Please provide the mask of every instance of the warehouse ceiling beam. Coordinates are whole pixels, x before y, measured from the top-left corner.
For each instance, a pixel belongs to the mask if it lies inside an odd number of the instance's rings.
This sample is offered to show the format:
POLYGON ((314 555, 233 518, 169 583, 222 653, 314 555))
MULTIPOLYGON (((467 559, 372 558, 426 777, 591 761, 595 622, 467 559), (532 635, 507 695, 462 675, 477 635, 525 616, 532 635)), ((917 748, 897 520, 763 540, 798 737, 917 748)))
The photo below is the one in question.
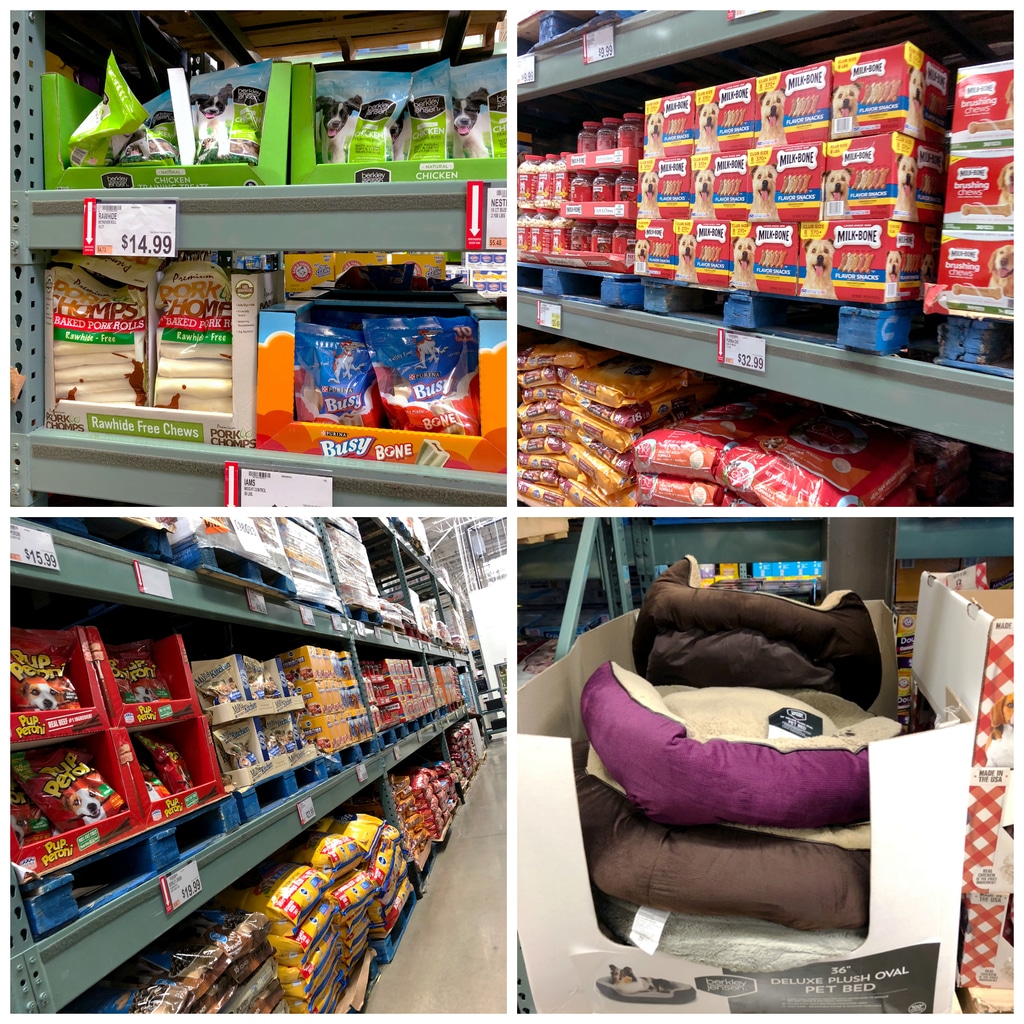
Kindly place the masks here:
POLYGON ((983 63, 997 61, 999 57, 992 48, 983 42, 976 42, 974 34, 956 13, 944 11, 928 11, 921 15, 947 42, 951 53, 962 53, 969 63, 983 63))
POLYGON ((206 29, 222 49, 226 52, 240 65, 247 65, 256 63, 262 59, 230 14, 206 10, 196 10, 191 13, 206 29))
POLYGON ((135 63, 140 77, 147 87, 151 95, 155 96, 161 92, 159 81, 151 59, 150 54, 142 36, 141 21, 141 14, 137 11, 123 11, 120 16, 121 22, 135 56, 135 63))
POLYGON ((470 11, 448 11, 444 31, 438 56, 442 59, 448 59, 454 65, 462 62, 462 53, 470 20, 470 11))

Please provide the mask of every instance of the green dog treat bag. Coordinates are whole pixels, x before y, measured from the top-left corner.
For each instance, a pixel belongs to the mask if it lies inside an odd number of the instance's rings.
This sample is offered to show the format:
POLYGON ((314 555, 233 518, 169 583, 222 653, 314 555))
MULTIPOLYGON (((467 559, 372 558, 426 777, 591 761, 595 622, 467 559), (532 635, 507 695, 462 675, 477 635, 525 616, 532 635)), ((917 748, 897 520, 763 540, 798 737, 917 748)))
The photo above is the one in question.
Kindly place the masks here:
POLYGON ((396 145, 395 159, 428 160, 444 160, 450 156, 450 64, 448 59, 413 73, 408 116, 411 127, 410 147, 407 156, 398 154, 397 144, 405 133, 400 133, 396 145))
POLYGON ((67 166, 110 166, 115 163, 129 139, 146 121, 147 111, 130 90, 117 65, 115 57, 112 52, 108 58, 102 102, 95 107, 70 136, 65 162, 67 166))

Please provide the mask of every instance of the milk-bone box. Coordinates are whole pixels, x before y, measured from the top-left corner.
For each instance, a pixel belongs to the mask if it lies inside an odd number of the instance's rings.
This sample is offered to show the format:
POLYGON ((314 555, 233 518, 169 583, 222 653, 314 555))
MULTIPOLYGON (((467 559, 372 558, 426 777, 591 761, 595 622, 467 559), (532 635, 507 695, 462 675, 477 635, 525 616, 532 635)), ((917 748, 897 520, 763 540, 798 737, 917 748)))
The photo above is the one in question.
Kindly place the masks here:
POLYGON ((830 107, 832 84, 832 65, 829 60, 818 64, 759 77, 755 84, 759 117, 756 146, 778 146, 827 141, 830 136, 830 107))

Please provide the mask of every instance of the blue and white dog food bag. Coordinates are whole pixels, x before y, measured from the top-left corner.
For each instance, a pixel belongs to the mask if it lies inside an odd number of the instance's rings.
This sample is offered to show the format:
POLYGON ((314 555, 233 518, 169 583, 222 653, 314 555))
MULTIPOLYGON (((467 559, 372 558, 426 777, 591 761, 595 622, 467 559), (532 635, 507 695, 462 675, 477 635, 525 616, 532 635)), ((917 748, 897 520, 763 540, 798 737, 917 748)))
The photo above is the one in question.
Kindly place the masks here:
POLYGON ((382 425, 382 407, 376 378, 368 349, 361 331, 303 322, 295 326, 295 398, 297 419, 301 422, 328 422, 355 426, 378 427, 382 425))

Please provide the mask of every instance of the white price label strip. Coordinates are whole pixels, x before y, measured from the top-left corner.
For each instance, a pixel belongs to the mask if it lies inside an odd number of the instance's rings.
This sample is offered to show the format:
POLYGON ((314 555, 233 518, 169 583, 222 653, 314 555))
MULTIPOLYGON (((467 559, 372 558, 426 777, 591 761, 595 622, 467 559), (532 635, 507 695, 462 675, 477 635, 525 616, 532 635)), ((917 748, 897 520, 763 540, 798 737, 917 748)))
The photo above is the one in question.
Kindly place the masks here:
POLYGON ((333 477, 329 476, 316 476, 249 469, 243 467, 240 471, 240 506, 273 507, 283 506, 294 507, 331 507, 333 503, 332 496, 333 477))
POLYGON ((202 887, 197 862, 192 860, 169 874, 160 877, 159 881, 166 913, 169 914, 202 891, 202 887))
POLYGON ((300 824, 304 826, 316 817, 316 813, 312 797, 308 797, 297 803, 297 808, 300 824))
POLYGON ((609 24, 583 35, 583 61, 585 65, 599 61, 613 58, 615 53, 614 40, 614 26, 609 24))
POLYGON ((173 600, 169 574, 164 570, 156 567, 143 564, 136 560, 133 563, 139 592, 146 594, 173 600))
POLYGON ((360 782, 365 782, 368 777, 368 771, 364 763, 358 763, 355 768, 356 779, 360 782))
POLYGON ((670 912, 641 907, 636 914, 629 937, 631 942, 650 955, 656 953, 661 935, 670 912))
POLYGON ((87 198, 84 202, 83 255, 166 257, 176 255, 176 229, 178 206, 177 201, 164 201, 119 203, 87 198))
POLYGON ((11 523, 11 561, 40 568, 59 572, 60 568, 51 535, 45 532, 11 523))
POLYGON ((315 618, 313 610, 307 606, 303 605, 300 605, 300 616, 303 623, 308 626, 315 626, 315 618))
POLYGON ((530 54, 518 57, 517 64, 517 84, 527 84, 535 82, 535 55, 530 54))
POLYGON ((402 756, 399 745, 398 746, 397 742, 393 749, 394 762, 399 762, 402 756))
POLYGON ((749 370, 763 374, 766 370, 766 342, 763 336, 744 332, 730 331, 723 328, 718 328, 718 348, 717 361, 722 364, 749 370))
POLYGON ((264 596, 259 592, 246 588, 246 594, 249 607, 251 612, 261 614, 267 614, 267 608, 264 596))
POLYGON ((507 187, 488 187, 486 191, 485 210, 485 232, 484 249, 489 250, 505 250, 507 246, 507 187))
POLYGON ((242 517, 232 517, 230 521, 237 539, 242 548, 248 553, 257 556, 266 557, 267 549, 254 522, 250 519, 242 517))
POLYGON ((561 320, 562 308, 560 304, 547 302, 541 300, 537 300, 537 325, 550 328, 554 330, 561 330, 561 320))
POLYGON ((339 613, 332 613, 331 616, 332 627, 336 633, 345 633, 346 631, 345 620, 339 613))

